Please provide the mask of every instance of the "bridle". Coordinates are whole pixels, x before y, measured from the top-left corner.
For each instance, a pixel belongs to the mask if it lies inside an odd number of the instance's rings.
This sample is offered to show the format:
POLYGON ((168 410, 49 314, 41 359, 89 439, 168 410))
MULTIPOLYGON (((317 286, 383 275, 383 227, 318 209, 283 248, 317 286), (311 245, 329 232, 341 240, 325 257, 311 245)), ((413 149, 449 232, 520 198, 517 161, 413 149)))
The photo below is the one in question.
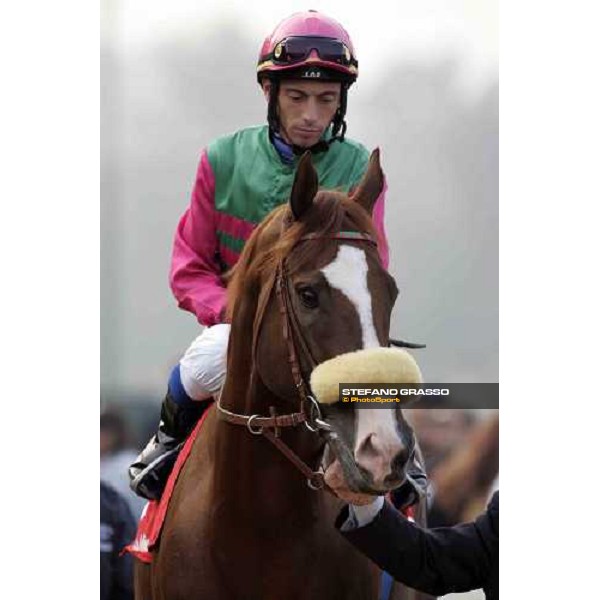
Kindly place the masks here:
MULTIPOLYGON (((280 437, 280 429, 286 427, 297 427, 304 423, 307 429, 313 433, 323 435, 337 446, 340 442, 332 428, 322 417, 319 405, 302 373, 299 357, 299 351, 313 369, 316 363, 304 336, 298 319, 293 307, 291 293, 291 281, 287 273, 286 262, 287 257, 283 257, 278 264, 274 278, 257 309, 254 323, 253 364, 256 365, 256 348, 259 331, 267 304, 275 287, 282 323, 283 336, 287 347, 288 360, 299 401, 299 412, 277 415, 275 407, 271 406, 269 417, 256 414, 246 415, 235 413, 222 407, 219 396, 217 400, 218 416, 230 424, 245 426, 252 435, 266 437, 307 479, 308 486, 313 490, 328 489, 325 483, 322 469, 315 471, 302 460, 280 437)), ((310 233, 301 237, 294 246, 302 242, 324 239, 347 240, 370 243, 377 247, 377 242, 370 234, 354 231, 342 231, 329 235, 310 233)))

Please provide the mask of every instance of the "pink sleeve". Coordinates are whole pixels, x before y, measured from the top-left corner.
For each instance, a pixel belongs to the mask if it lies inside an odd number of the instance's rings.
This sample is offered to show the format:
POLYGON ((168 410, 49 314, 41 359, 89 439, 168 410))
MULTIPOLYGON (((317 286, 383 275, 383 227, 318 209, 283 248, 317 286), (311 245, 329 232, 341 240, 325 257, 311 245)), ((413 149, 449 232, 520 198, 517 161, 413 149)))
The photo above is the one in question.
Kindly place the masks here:
POLYGON ((171 288, 180 308, 192 312, 201 324, 208 326, 221 322, 221 312, 226 302, 226 291, 220 275, 220 268, 214 255, 217 249, 216 218, 214 203, 215 179, 205 150, 201 156, 190 205, 182 217, 176 231, 172 255, 170 278, 171 288))
POLYGON ((387 189, 387 182, 384 178, 384 184, 382 192, 377 199, 373 208, 373 221, 378 234, 378 248, 382 263, 386 270, 389 266, 389 252, 387 238, 385 230, 384 221, 385 197, 387 189))

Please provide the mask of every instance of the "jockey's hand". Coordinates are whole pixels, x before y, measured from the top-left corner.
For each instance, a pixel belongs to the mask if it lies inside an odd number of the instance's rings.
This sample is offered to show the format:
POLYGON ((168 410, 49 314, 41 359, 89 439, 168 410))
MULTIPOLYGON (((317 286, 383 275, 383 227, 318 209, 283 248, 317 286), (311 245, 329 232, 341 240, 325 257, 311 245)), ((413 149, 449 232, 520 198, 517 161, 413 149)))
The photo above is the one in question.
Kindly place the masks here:
POLYGON ((341 465, 337 459, 326 469, 324 478, 325 482, 339 498, 347 502, 356 506, 365 506, 374 502, 377 496, 375 495, 351 491, 346 482, 341 465))

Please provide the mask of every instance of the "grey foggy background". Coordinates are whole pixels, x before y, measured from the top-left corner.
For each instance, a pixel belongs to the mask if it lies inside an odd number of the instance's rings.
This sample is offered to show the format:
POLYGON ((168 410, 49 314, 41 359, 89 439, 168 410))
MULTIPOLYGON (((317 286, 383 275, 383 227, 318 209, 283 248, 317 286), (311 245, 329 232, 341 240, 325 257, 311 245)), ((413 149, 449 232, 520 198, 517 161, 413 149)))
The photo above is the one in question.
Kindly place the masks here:
MULTIPOLYGON (((255 60, 264 35, 254 35, 234 14, 219 17, 218 26, 202 27, 202 34, 161 35, 152 43, 130 45, 120 18, 120 3, 104 2, 101 68, 101 381, 103 398, 116 399, 137 396, 158 403, 163 396, 169 371, 200 329, 193 316, 178 309, 167 283, 173 232, 188 203, 200 150, 215 137, 265 120, 266 106, 255 79, 255 60)), ((392 336, 428 344, 416 356, 428 382, 498 382, 498 84, 496 75, 465 90, 462 53, 450 51, 442 53, 385 56, 386 67, 362 76, 349 93, 348 136, 359 140, 371 149, 379 145, 389 185, 386 220, 391 256, 391 270, 401 290, 392 321, 392 336)), ((272 25, 291 11, 281 8, 273 12, 272 25)), ((344 22, 344 10, 324 10, 344 22)), ((354 29, 347 25, 362 55, 354 29)))

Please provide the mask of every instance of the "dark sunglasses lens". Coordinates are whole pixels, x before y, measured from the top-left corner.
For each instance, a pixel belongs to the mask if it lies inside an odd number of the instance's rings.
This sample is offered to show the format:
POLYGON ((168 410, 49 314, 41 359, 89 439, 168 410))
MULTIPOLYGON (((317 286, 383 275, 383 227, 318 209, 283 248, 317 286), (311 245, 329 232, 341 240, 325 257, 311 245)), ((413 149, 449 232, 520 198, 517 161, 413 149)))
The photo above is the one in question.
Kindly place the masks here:
POLYGON ((334 40, 302 38, 291 38, 285 41, 285 52, 282 53, 282 60, 289 62, 298 62, 308 57, 313 50, 316 50, 319 56, 322 60, 344 64, 349 63, 348 52, 341 42, 334 40))
POLYGON ((345 53, 343 44, 335 40, 327 41, 325 40, 320 42, 317 50, 321 58, 326 61, 342 63, 345 59, 345 53))
POLYGON ((299 61, 305 58, 310 52, 311 45, 309 41, 300 39, 293 39, 293 38, 286 41, 285 46, 285 56, 288 61, 293 62, 299 61))

